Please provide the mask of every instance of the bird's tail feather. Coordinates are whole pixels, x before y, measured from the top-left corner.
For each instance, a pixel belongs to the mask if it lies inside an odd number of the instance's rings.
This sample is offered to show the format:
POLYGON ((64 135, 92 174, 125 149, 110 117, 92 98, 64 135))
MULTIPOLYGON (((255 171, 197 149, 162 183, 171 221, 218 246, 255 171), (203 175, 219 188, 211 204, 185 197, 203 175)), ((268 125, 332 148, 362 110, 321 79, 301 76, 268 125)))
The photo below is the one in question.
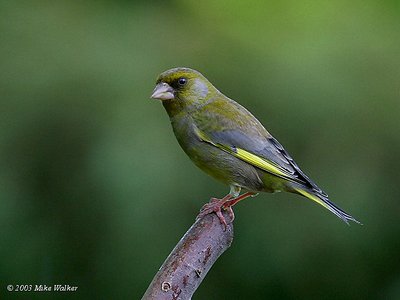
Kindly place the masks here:
POLYGON ((345 223, 349 225, 348 221, 352 221, 359 224, 362 224, 353 217, 344 211, 328 199, 327 195, 322 194, 317 192, 305 190, 304 188, 294 188, 295 192, 309 199, 314 201, 324 207, 330 211, 345 222, 345 223))

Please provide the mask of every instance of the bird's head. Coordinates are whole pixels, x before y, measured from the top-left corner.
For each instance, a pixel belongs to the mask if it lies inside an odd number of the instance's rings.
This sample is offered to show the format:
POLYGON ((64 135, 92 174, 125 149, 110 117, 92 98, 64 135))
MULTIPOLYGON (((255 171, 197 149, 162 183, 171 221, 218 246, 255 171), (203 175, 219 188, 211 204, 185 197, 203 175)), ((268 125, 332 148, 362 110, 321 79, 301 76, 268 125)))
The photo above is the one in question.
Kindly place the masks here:
POLYGON ((160 74, 157 80, 155 88, 150 98, 162 100, 165 105, 168 101, 177 104, 182 108, 194 107, 206 102, 211 96, 217 92, 216 88, 199 72, 189 68, 183 68, 181 67, 168 70, 160 74))

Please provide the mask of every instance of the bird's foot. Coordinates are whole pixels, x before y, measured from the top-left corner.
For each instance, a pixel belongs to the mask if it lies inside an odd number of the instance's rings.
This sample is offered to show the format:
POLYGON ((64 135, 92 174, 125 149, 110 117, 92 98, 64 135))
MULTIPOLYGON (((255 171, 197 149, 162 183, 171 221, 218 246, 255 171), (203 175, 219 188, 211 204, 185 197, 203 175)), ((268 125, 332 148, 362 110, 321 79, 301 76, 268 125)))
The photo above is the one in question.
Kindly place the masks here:
POLYGON ((210 202, 205 204, 201 209, 196 219, 199 219, 210 213, 215 213, 219 219, 221 224, 223 224, 225 232, 227 226, 227 222, 225 218, 222 213, 222 208, 228 212, 230 223, 232 223, 235 217, 232 207, 234 205, 240 201, 251 196, 257 195, 253 192, 247 192, 237 197, 232 199, 232 196, 229 194, 225 196, 225 197, 221 199, 215 198, 211 198, 210 202))
POLYGON ((222 208, 226 209, 227 210, 230 217, 230 222, 232 222, 234 218, 234 214, 232 208, 229 206, 225 208, 224 205, 228 200, 232 198, 233 197, 229 194, 227 195, 221 199, 215 198, 211 198, 209 203, 206 203, 201 209, 197 217, 196 216, 196 220, 200 219, 206 215, 213 213, 215 213, 219 219, 221 224, 224 226, 224 231, 226 230, 227 226, 227 222, 225 218, 222 213, 222 208))

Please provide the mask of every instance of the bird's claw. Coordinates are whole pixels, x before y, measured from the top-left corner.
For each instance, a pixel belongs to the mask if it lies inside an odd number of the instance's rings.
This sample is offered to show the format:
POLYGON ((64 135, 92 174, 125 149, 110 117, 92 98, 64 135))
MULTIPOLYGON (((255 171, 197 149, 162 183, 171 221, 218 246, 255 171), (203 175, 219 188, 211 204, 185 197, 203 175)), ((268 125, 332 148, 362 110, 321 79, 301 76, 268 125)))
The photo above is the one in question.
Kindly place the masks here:
POLYGON ((222 213, 222 209, 226 210, 229 216, 229 223, 232 223, 235 217, 232 207, 234 205, 240 201, 256 194, 253 192, 247 192, 234 198, 229 194, 225 196, 225 197, 221 199, 215 198, 211 198, 209 203, 206 203, 202 208, 196 219, 197 220, 203 217, 208 214, 212 213, 216 213, 216 214, 220 221, 220 223, 224 225, 224 232, 227 228, 227 223, 225 218, 222 213))
POLYGON ((220 223, 224 226, 224 231, 226 231, 228 224, 225 217, 223 216, 222 209, 227 210, 230 218, 229 217, 230 221, 229 223, 233 222, 234 218, 234 215, 233 210, 230 206, 226 207, 224 207, 225 202, 226 204, 227 199, 225 198, 221 199, 215 198, 211 198, 209 203, 206 203, 201 209, 197 217, 196 216, 196 220, 200 219, 206 215, 213 213, 215 213, 219 219, 220 223))
POLYGON ((230 206, 227 207, 223 206, 224 210, 226 210, 227 211, 230 218, 230 223, 232 223, 234 221, 235 217, 232 207, 230 206))

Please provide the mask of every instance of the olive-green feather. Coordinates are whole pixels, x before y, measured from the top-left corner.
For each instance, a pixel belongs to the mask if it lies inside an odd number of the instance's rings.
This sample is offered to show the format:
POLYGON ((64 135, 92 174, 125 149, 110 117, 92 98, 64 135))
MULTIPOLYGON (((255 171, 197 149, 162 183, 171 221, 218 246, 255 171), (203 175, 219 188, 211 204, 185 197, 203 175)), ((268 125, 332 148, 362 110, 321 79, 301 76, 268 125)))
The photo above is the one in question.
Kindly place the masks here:
POLYGON ((196 71, 188 68, 175 68, 162 73, 157 80, 157 84, 167 84, 173 92, 173 99, 163 101, 164 106, 170 118, 173 129, 179 143, 186 153, 196 165, 208 174, 226 184, 256 192, 262 191, 271 192, 283 190, 301 195, 323 206, 346 222, 349 220, 357 222, 354 218, 339 208, 329 200, 327 194, 320 189, 299 167, 284 148, 247 109, 218 91, 203 75, 196 71))

